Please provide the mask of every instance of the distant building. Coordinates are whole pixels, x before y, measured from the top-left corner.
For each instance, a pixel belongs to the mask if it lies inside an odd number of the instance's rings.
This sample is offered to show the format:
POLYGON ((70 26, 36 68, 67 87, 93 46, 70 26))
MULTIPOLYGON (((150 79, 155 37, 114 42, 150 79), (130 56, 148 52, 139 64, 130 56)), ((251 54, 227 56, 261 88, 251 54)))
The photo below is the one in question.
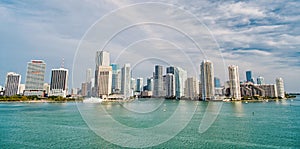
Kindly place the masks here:
POLYGON ((171 67, 167 67, 166 72, 169 73, 174 74, 175 78, 175 83, 176 97, 177 99, 181 99, 180 98, 185 96, 185 83, 187 79, 187 72, 183 69, 179 67, 169 66, 171 67))
POLYGON ((24 95, 27 96, 33 95, 40 96, 44 96, 44 92, 43 88, 45 75, 46 65, 43 60, 33 60, 30 62, 28 62, 27 68, 25 88, 24 95))
POLYGON ((66 97, 66 96, 68 92, 68 69, 62 68, 58 68, 60 69, 52 69, 51 71, 51 75, 50 92, 50 96, 59 96, 66 97))
POLYGON ((21 95, 23 95, 25 88, 25 84, 20 84, 19 87, 19 92, 17 92, 21 95))
POLYGON ((131 94, 132 94, 131 89, 131 69, 130 64, 125 64, 123 68, 121 70, 121 92, 124 96, 126 98, 130 98, 131 94))
POLYGON ((153 86, 154 83, 153 80, 153 77, 149 77, 151 78, 147 78, 147 90, 149 91, 153 91, 154 84, 153 86))
POLYGON ((278 97, 283 98, 285 98, 284 83, 282 78, 278 78, 276 79, 277 93, 278 97))
POLYGON ((144 87, 143 82, 143 78, 137 78, 136 81, 136 92, 140 92, 143 91, 143 85, 144 87))
POLYGON ((48 83, 44 83, 43 88, 43 89, 45 92, 45 94, 49 95, 50 93, 50 85, 48 83))
POLYGON ((191 78, 187 78, 185 85, 185 96, 186 98, 194 100, 194 99, 198 99, 198 83, 195 77, 189 77, 191 78))
POLYGON ((163 91, 163 66, 159 65, 155 65, 155 70, 153 76, 154 83, 153 94, 154 97, 162 97, 164 96, 163 91))
POLYGON ((173 74, 169 73, 164 76, 164 81, 165 85, 164 83, 165 91, 166 95, 164 95, 168 98, 175 97, 176 93, 175 95, 175 78, 173 74))
POLYGON ((112 93, 120 93, 121 87, 121 70, 120 70, 118 65, 116 64, 111 64, 112 70, 112 93))
POLYGON ((233 100, 240 100, 241 98, 240 87, 239 74, 238 70, 238 66, 232 65, 228 67, 229 75, 230 94, 233 100))
POLYGON ((202 88, 202 100, 210 100, 214 99, 214 94, 215 89, 214 88, 214 73, 213 64, 212 62, 208 60, 203 60, 200 67, 201 73, 201 82, 202 88))
POLYGON ((260 76, 257 78, 257 84, 260 85, 266 84, 264 82, 264 78, 260 76))
POLYGON ((3 95, 7 96, 11 96, 19 94, 19 88, 21 79, 21 75, 13 72, 8 72, 10 73, 7 73, 6 79, 5 90, 5 94, 3 95))
POLYGON ((277 93, 277 89, 275 84, 262 84, 264 85, 259 85, 257 86, 265 91, 265 97, 269 97, 273 98, 278 97, 277 93))
POLYGON ((92 89, 93 85, 92 78, 93 80, 92 73, 92 69, 90 68, 89 67, 86 71, 86 76, 87 90, 87 97, 91 97, 92 95, 92 89))
POLYGON ((214 82, 215 88, 220 88, 221 87, 220 80, 219 78, 215 77, 214 78, 214 82))
POLYGON ((248 70, 250 71, 246 71, 246 80, 247 82, 251 82, 254 83, 254 81, 252 77, 252 71, 248 70))
POLYGON ((83 97, 87 97, 87 83, 85 82, 81 84, 81 96, 83 97))

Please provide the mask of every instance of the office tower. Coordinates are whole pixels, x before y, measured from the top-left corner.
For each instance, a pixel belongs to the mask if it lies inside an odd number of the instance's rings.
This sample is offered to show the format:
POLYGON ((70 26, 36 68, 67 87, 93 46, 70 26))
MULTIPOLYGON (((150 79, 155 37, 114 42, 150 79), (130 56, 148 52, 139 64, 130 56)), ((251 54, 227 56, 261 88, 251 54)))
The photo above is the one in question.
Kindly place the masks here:
POLYGON ((240 100, 241 98, 240 87, 239 74, 238 70, 238 66, 232 65, 231 64, 228 68, 229 76, 229 82, 230 90, 230 94, 232 98, 232 100, 240 100))
POLYGON ((185 85, 185 91, 186 89, 185 94, 186 94, 185 97, 189 99, 197 99, 198 95, 198 83, 195 77, 189 77, 191 78, 187 78, 185 85))
POLYGON ((143 78, 137 78, 136 83, 136 91, 138 92, 142 92, 143 90, 143 86, 144 86, 143 82, 143 78))
POLYGON ((38 96, 43 97, 45 93, 44 92, 43 88, 45 75, 46 65, 43 60, 33 60, 30 62, 28 62, 27 69, 25 85, 24 95, 27 96, 38 96))
POLYGON ((119 93, 121 89, 121 72, 118 65, 116 64, 111 64, 112 68, 112 92, 115 93, 119 93))
POLYGON ((131 84, 130 86, 132 94, 133 96, 133 92, 137 91, 136 90, 136 79, 132 78, 131 79, 130 85, 131 84))
POLYGON ((152 76, 151 78, 147 78, 147 90, 149 91, 153 91, 153 86, 154 88, 153 82, 154 84, 152 76))
POLYGON ((90 68, 89 67, 86 71, 86 82, 91 82, 92 76, 92 69, 90 68))
POLYGON ((81 84, 81 93, 82 97, 86 97, 87 95, 87 83, 85 82, 81 84))
POLYGON ((123 68, 121 70, 121 92, 124 96, 126 98, 130 98, 131 94, 131 69, 130 64, 125 64, 123 68))
POLYGON ((278 97, 281 98, 285 98, 284 83, 282 78, 276 78, 277 93, 278 97))
POLYGON ((250 82, 254 83, 254 81, 252 77, 252 71, 248 70, 250 71, 246 71, 246 82, 250 82))
POLYGON ((13 72, 8 72, 6 78, 5 91, 4 95, 7 96, 11 96, 19 94, 19 88, 21 79, 21 75, 13 72))
POLYGON ((257 84, 260 85, 264 84, 264 78, 260 76, 257 78, 257 84))
POLYGON ((68 81, 68 69, 62 68, 58 68, 60 69, 52 69, 51 74, 50 91, 50 95, 53 96, 59 96, 66 97, 67 93, 68 81))
POLYGON ((166 70, 168 74, 169 73, 174 74, 175 80, 175 86, 176 94, 176 98, 180 99, 181 97, 185 96, 184 90, 185 86, 185 82, 187 79, 187 72, 183 69, 179 67, 170 66, 169 68, 168 66, 166 70))
POLYGON ((96 64, 96 68, 99 66, 110 66, 110 54, 108 52, 104 51, 97 51, 96 54, 96 61, 95 59, 96 64))
POLYGON ((202 92, 202 100, 209 100, 214 99, 214 81, 214 75, 213 64, 212 62, 208 60, 204 60, 201 64, 200 68, 201 72, 201 76, 202 92))
POLYGON ((95 88, 96 96, 101 98, 105 98, 109 96, 111 94, 112 88, 112 68, 110 65, 110 56, 108 52, 104 51, 97 51, 96 56, 96 62, 95 81, 95 88))
POLYGON ((153 96, 156 97, 161 97, 165 96, 163 94, 163 66, 159 65, 155 65, 155 70, 153 75, 154 81, 153 96))
POLYGON ((214 80, 215 88, 220 88, 221 87, 220 80, 219 78, 215 77, 214 76, 214 80))
POLYGON ((169 73, 165 75, 164 78, 164 85, 166 96, 167 98, 171 98, 175 97, 176 93, 175 95, 176 91, 175 93, 175 79, 174 74, 170 73, 169 73))

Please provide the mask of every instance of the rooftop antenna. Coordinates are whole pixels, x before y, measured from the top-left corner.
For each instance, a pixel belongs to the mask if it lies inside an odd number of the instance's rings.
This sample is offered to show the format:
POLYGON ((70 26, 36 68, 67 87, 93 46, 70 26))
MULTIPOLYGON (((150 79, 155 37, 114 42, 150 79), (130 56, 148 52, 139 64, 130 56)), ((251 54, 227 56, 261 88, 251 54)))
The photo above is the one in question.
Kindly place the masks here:
POLYGON ((62 58, 61 68, 64 68, 64 58, 62 58))

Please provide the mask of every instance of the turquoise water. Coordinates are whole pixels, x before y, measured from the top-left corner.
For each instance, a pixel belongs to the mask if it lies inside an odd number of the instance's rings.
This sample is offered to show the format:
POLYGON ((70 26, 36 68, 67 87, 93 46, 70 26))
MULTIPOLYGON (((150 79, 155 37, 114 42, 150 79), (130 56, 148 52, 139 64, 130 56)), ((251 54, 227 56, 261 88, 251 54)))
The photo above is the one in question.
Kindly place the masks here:
MULTIPOLYGON (((175 115, 179 119, 178 123, 170 123, 171 128, 182 125, 189 115, 193 116, 182 130, 169 140, 160 144, 153 146, 153 148, 300 148, 300 99, 298 95, 297 99, 292 100, 257 103, 222 103, 219 113, 213 110, 207 108, 211 108, 207 102, 185 101, 165 101, 157 99, 142 99, 129 103, 120 104, 116 103, 101 104, 65 103, 0 103, 0 148, 120 148, 122 147, 111 143, 99 136, 106 134, 99 134, 95 128, 102 129, 118 126, 113 124, 113 121, 105 121, 103 115, 111 116, 115 121, 122 125, 137 129, 152 128, 162 123, 165 123, 168 118, 174 116, 174 111, 179 108, 186 113, 175 115), (200 124, 204 118, 207 110, 212 113, 208 117, 216 116, 213 122, 204 133, 199 133, 199 128, 200 124)), ((156 138, 157 132, 154 132, 151 138, 143 138, 150 139, 156 138)), ((162 129, 161 134, 165 134, 162 129)), ((126 134, 131 134, 131 132, 126 132, 126 134)), ((112 131, 106 133, 115 133, 112 131)), ((134 143, 140 143, 138 140, 134 143)))

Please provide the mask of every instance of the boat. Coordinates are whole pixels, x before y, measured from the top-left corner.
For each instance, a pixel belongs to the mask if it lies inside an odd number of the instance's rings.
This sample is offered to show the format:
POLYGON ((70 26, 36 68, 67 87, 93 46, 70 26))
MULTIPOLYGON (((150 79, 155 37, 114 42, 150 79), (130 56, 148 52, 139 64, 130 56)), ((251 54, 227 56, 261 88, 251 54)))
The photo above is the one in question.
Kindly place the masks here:
POLYGON ((91 97, 89 98, 85 98, 83 101, 83 103, 100 103, 104 100, 103 99, 95 97, 91 97))

